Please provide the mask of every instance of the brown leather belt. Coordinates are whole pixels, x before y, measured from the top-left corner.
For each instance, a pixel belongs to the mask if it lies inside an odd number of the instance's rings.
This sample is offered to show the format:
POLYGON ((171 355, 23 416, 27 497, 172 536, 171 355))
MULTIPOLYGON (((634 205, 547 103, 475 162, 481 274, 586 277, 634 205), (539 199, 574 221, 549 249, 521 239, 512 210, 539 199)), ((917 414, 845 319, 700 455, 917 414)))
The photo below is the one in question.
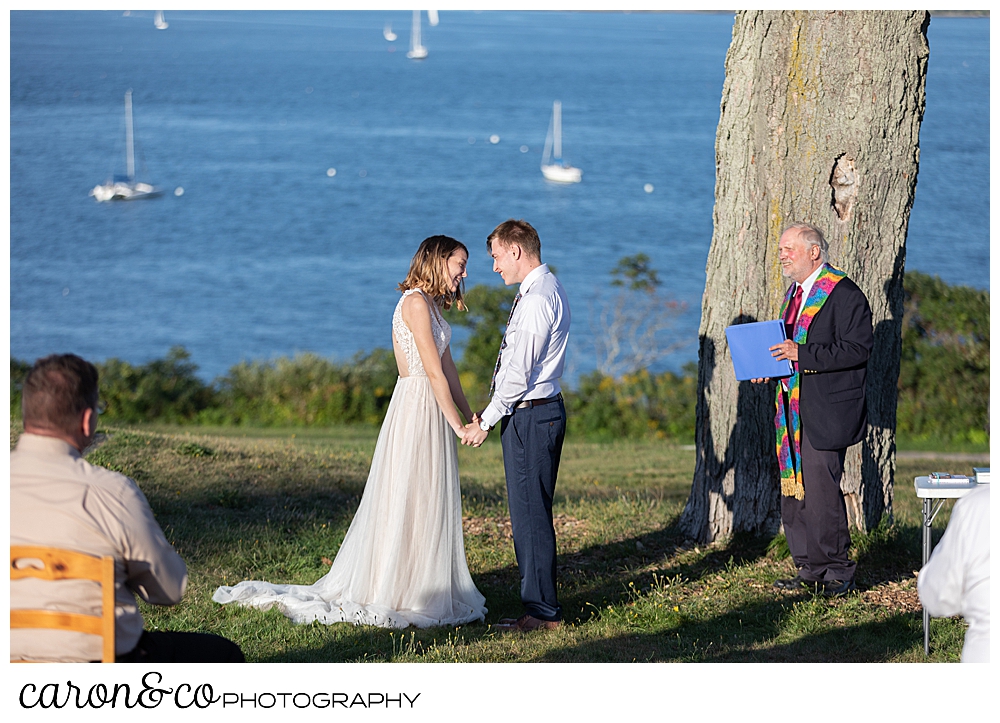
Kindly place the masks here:
POLYGON ((553 397, 537 400, 526 400, 516 405, 515 409, 526 408, 530 408, 562 400, 562 396, 561 393, 553 397))

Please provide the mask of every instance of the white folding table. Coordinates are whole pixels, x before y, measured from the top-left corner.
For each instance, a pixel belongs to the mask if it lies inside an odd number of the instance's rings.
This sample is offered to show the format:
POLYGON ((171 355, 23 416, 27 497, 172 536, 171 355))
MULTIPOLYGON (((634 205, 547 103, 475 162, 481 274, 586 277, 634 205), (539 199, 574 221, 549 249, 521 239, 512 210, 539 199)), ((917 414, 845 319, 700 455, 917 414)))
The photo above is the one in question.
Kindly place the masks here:
MULTIPOLYGON (((923 515, 922 528, 922 567, 926 565, 931 555, 932 547, 931 527, 934 519, 947 499, 956 499, 964 496, 979 486, 973 477, 967 484, 949 485, 929 484, 929 476, 919 476, 914 479, 914 485, 917 497, 923 500, 922 511, 923 515)), ((929 614, 925 608, 923 614, 923 626, 925 655, 929 655, 929 614)))

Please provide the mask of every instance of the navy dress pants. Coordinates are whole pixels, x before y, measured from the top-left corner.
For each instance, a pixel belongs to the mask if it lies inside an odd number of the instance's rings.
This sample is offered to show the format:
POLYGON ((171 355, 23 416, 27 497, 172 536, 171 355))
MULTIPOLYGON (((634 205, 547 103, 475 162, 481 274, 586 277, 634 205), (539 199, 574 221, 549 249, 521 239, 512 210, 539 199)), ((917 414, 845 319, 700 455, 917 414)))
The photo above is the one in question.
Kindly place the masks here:
POLYGON ((561 607, 557 601, 556 584, 556 542, 552 519, 552 503, 566 424, 565 406, 561 400, 529 408, 517 408, 501 421, 501 437, 507 490, 516 558, 521 581, 521 598, 526 612, 536 618, 547 621, 561 620, 561 607))
POLYGON ((787 496, 781 496, 781 516, 790 552, 802 578, 812 582, 854 580, 856 564, 848 555, 851 542, 846 513, 846 505, 840 487, 846 450, 817 450, 811 445, 803 424, 801 437, 802 475, 805 492, 803 501, 787 496))

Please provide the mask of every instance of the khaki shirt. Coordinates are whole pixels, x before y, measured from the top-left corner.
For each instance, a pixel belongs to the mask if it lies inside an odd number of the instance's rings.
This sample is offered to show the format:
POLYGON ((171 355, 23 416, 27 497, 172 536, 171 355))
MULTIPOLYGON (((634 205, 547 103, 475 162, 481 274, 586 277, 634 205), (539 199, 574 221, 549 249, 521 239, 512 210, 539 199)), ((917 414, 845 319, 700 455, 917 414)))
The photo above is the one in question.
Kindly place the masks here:
MULTIPOLYGON (((65 548, 98 556, 111 555, 115 558, 116 654, 125 654, 136 646, 144 624, 134 594, 154 605, 172 605, 180 602, 187 583, 186 565, 165 537, 139 487, 127 476, 87 463, 74 447, 56 438, 24 433, 10 456, 10 545, 39 545, 65 548)), ((89 581, 47 581, 31 578, 10 582, 10 609, 24 608, 45 609, 101 615, 100 584, 89 581)), ((11 660, 95 661, 101 658, 101 642, 97 636, 71 632, 44 630, 10 630, 11 660)))

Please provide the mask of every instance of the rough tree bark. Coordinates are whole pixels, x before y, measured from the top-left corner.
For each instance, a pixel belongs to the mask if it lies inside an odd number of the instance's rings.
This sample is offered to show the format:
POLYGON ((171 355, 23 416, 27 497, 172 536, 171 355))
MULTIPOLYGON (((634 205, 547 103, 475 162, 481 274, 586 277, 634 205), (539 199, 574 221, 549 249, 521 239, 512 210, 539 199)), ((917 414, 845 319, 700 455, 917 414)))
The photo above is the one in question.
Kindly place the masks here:
POLYGON ((919 155, 918 134, 924 108, 929 14, 924 11, 758 11, 737 13, 728 55, 716 145, 716 189, 713 231, 701 317, 696 438, 697 458, 691 493, 681 519, 682 530, 703 543, 741 531, 772 535, 780 528, 778 471, 774 439, 774 384, 758 385, 735 380, 723 329, 733 323, 777 318, 787 280, 781 276, 776 246, 781 232, 790 223, 805 220, 823 229, 830 243, 830 259, 861 287, 871 303, 876 342, 869 362, 867 398, 870 429, 865 441, 848 450, 842 485, 852 525, 869 530, 892 511, 892 487, 895 458, 896 387, 899 367, 906 232, 915 189, 919 155))

